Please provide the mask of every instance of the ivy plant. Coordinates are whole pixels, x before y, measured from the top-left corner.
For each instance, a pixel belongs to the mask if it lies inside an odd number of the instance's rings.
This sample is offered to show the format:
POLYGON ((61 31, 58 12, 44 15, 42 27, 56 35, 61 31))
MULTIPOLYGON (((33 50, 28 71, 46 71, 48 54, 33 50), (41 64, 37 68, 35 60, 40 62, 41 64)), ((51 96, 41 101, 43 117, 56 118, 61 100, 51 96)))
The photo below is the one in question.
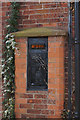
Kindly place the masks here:
POLYGON ((4 97, 3 104, 3 118, 6 119, 13 119, 15 118, 15 114, 14 110, 15 106, 15 61, 14 63, 15 57, 15 53, 16 43, 13 35, 10 34, 13 32, 17 32, 18 30, 18 26, 19 10, 20 4, 17 2, 11 2, 11 6, 10 4, 11 9, 9 19, 7 20, 8 24, 6 27, 7 33, 3 41, 4 44, 3 49, 3 54, 2 67, 3 83, 3 99, 4 97))

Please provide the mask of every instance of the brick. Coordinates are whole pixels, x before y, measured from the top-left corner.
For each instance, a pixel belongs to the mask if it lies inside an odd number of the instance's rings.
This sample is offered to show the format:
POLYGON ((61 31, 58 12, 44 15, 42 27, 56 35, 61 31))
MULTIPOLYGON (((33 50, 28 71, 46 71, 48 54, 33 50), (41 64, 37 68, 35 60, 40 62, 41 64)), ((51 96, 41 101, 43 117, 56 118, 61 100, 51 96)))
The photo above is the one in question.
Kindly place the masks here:
POLYGON ((24 43, 25 42, 26 44, 27 39, 23 37, 24 38, 16 38, 15 41, 17 42, 24 43))
POLYGON ((63 63, 64 65, 64 58, 56 58, 56 63, 63 63))
POLYGON ((33 98, 33 94, 21 94, 20 97, 23 98, 33 98))
POLYGON ((24 77, 23 81, 21 78, 19 83, 17 80, 15 83, 16 87, 17 85, 19 90, 20 86, 22 88, 26 88, 26 79, 24 77))
POLYGON ((20 11, 24 10, 28 10, 29 8, 29 6, 25 5, 27 6, 22 6, 20 7, 20 11))
POLYGON ((61 115, 61 111, 57 110, 55 113, 55 117, 56 116, 59 118, 61 115))
POLYGON ((19 29, 22 29, 31 28, 34 27, 32 28, 36 27, 40 27, 39 26, 38 24, 22 24, 24 25, 19 25, 19 29))
POLYGON ((55 118, 59 119, 57 118, 62 119, 60 117, 53 115, 48 115, 48 119, 57 119, 55 118))
POLYGON ((56 3, 51 3, 53 4, 46 4, 42 6, 45 8, 52 8, 56 7, 56 3))
POLYGON ((6 6, 6 2, 2 2, 2 5, 3 7, 6 6))
MULTIPOLYGON (((22 82, 24 82, 26 84, 26 76, 25 76, 26 73, 25 72, 20 75, 20 72, 18 74, 16 73, 16 76, 15 79, 18 79, 21 80, 19 82, 17 80, 14 82, 20 86, 18 88, 21 87, 21 84, 24 84, 22 82), (20 76, 22 76, 20 77, 20 76), (21 77, 23 77, 21 78, 21 77), (20 76, 19 75, 20 75, 20 76)), ((20 88, 20 89, 23 89, 23 88, 20 88)))
POLYGON ((55 115, 54 112, 55 114, 54 110, 50 110, 49 113, 50 114, 55 115))
POLYGON ((21 16, 21 20, 22 22, 25 18, 25 20, 29 18, 29 15, 23 15, 25 16, 21 16))
POLYGON ((47 109, 47 105, 34 105, 34 108, 37 109, 47 109))
POLYGON ((30 5, 30 9, 35 9, 36 10, 37 9, 41 9, 42 7, 42 5, 40 4, 36 5, 30 5))
POLYGON ((58 88, 59 86, 59 84, 57 84, 49 83, 48 86, 49 90, 51 88, 58 88))
POLYGON ((21 47, 23 48, 19 48, 19 53, 26 53, 26 47, 21 47))
POLYGON ((32 109, 28 109, 27 112, 28 113, 36 114, 40 114, 41 112, 41 110, 32 109))
POLYGON ((21 118, 24 119, 22 118, 26 118, 27 115, 25 114, 21 114, 21 118))
POLYGON ((59 73, 60 74, 64 74, 64 69, 60 68, 58 69, 57 67, 56 71, 57 75, 59 73))
POLYGON ((51 48, 51 45, 48 44, 48 52, 55 52, 55 48, 53 48, 53 44, 51 48))
POLYGON ((48 53, 48 57, 50 58, 57 57, 60 55, 58 55, 59 51, 57 52, 52 52, 48 53), (57 54, 56 55, 56 53, 57 53, 57 54))
POLYGON ((2 8, 2 12, 5 12, 5 16, 7 12, 9 12, 7 5, 6 7, 4 7, 2 8))
POLYGON ((23 114, 27 112, 27 109, 22 109, 24 108, 18 109, 20 108, 15 108, 15 112, 19 114, 20 112, 20 114, 23 113, 23 114))
MULTIPOLYGON (((26 49, 26 44, 22 42, 18 44, 18 47, 21 48, 26 49)), ((24 40, 23 38, 22 40, 24 40)))
POLYGON ((49 110, 41 110, 41 113, 44 114, 49 114, 49 110))
MULTIPOLYGON (((26 3, 27 2, 24 2, 26 6, 27 5, 35 5, 39 4, 39 2, 33 1, 32 2, 30 1, 26 3)), ((21 4, 22 4, 22 3, 21 2, 21 4)))
POLYGON ((54 105, 48 105, 48 109, 51 110, 58 110, 58 107, 60 106, 54 105))
POLYGON ((34 14, 37 12, 34 10, 30 11, 25 11, 24 10, 23 15, 34 14))
POLYGON ((36 94, 35 97, 36 98, 44 98, 42 99, 47 98, 47 95, 36 94))
POLYGON ((22 104, 20 103, 26 104, 27 102, 27 100, 22 98, 17 97, 16 99, 15 97, 15 103, 18 104, 22 104))
POLYGON ((39 23, 48 23, 49 21, 49 19, 37 19, 36 22, 39 23))
POLYGON ((15 104, 15 108, 19 108, 19 104, 15 104))
POLYGON ((47 104, 47 100, 42 100, 41 104, 47 104))
POLYGON ((59 58, 53 58, 49 58, 48 56, 48 62, 52 62, 55 63, 56 61, 56 59, 57 59, 57 62, 59 62, 59 58))
POLYGON ((21 114, 21 118, 25 119, 26 118, 34 118, 34 115, 30 114, 21 114))
POLYGON ((68 12, 68 8, 65 8, 65 12, 68 12))
POLYGON ((62 106, 61 104, 59 107, 60 110, 63 110, 64 108, 63 104, 62 106))
POLYGON ((23 24, 31 24, 35 23, 35 20, 25 20, 24 19, 23 24))
POLYGON ((49 76, 49 79, 53 79, 54 82, 55 75, 54 77, 55 71, 56 70, 50 68, 49 70, 50 74, 49 72, 48 78, 49 76), (50 70, 55 70, 52 72, 53 71, 50 72, 50 70))
POLYGON ((44 9, 40 10, 38 10, 35 12, 41 14, 45 13, 49 13, 51 11, 48 9, 44 9))
POLYGON ((35 115, 35 118, 40 118, 38 119, 42 118, 46 118, 46 116, 44 115, 35 115))
POLYGON ((47 94, 49 92, 47 91, 27 91, 27 93, 34 93, 37 94, 35 93, 39 94, 37 93, 42 94, 47 94))
POLYGON ((56 91, 55 89, 48 89, 48 93, 53 95, 57 92, 56 91))
MULTIPOLYGON (((21 63, 23 62, 19 63, 18 63, 16 67, 18 68, 16 69, 22 69, 20 68, 25 69, 26 69, 26 67, 25 63, 21 63)), ((21 57, 25 55, 23 54, 22 54, 21 57)), ((18 55, 15 56, 20 58, 20 56, 16 56, 18 55)), ((25 58, 26 60, 26 57, 25 58)))
POLYGON ((57 25, 57 23, 51 23, 53 24, 50 23, 48 24, 43 24, 44 27, 56 27, 57 25))
POLYGON ((22 78, 23 81, 24 77, 24 73, 19 74, 21 73, 16 73, 15 76, 17 77, 15 77, 17 81, 17 78, 20 79, 22 78))
POLYGON ((31 104, 20 104, 20 108, 30 108, 28 109, 32 108, 32 105, 31 104))
POLYGON ((30 19, 42 19, 43 17, 43 15, 30 15, 30 19))
POLYGON ((2 12, 2 16, 5 16, 7 14, 4 12, 2 12))
POLYGON ((39 104, 43 101, 39 99, 30 99, 26 101, 28 102, 26 103, 34 103, 39 104))
MULTIPOLYGON (((16 74, 19 73, 19 74, 27 72, 26 71, 26 69, 18 69, 17 66, 15 70, 16 74)), ((23 61, 25 60, 23 59, 22 59, 23 61)), ((21 60, 21 59, 20 58, 20 60, 21 60)))
POLYGON ((64 86, 64 78, 60 78, 59 80, 58 78, 55 84, 59 84, 61 87, 59 88, 63 88, 64 86))
POLYGON ((26 88, 22 88, 18 87, 20 88, 16 88, 16 93, 26 93, 26 88))
POLYGON ((55 18, 49 20, 50 23, 55 22, 60 22, 60 21, 59 17, 57 20, 57 18, 53 19, 55 18))
POLYGON ((21 114, 19 113, 15 113, 15 117, 17 118, 21 118, 21 114))
POLYGON ((26 66, 26 60, 22 58, 18 59, 19 58, 15 58, 15 62, 16 66, 18 64, 24 63, 26 66))
POLYGON ((49 18, 53 18, 54 16, 54 14, 44 14, 43 17, 44 19, 49 18))
MULTIPOLYGON (((56 63, 48 63, 48 68, 55 68, 56 67, 56 63)), ((48 54, 49 54, 49 53, 48 52, 48 54)))
MULTIPOLYGON (((48 47, 52 48, 50 47, 52 47, 54 52, 55 48, 53 48, 54 46, 54 42, 48 42, 48 47)), ((54 41, 54 37, 52 40, 54 41)), ((50 38, 49 40, 51 40, 50 38)))
POLYGON ((56 100, 48 100, 48 104, 55 104, 56 102, 56 100))
POLYGON ((48 81, 50 84, 56 84, 56 78, 49 78, 48 81))
POLYGON ((10 6, 12 4, 9 2, 7 2, 7 6, 10 6))

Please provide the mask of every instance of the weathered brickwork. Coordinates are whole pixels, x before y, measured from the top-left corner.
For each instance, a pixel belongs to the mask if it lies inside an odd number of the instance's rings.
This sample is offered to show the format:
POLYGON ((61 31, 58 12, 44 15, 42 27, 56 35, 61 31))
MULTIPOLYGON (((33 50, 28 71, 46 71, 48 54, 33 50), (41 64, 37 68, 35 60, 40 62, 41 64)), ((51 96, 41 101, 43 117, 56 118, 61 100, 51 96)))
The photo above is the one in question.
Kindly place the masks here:
POLYGON ((2 2, 2 36, 3 40, 6 34, 6 27, 8 23, 7 22, 8 18, 9 20, 10 12, 10 3, 8 2, 2 2))
MULTIPOLYGON (((60 102, 59 104, 58 102, 58 107, 56 107, 56 103, 55 99, 56 95, 57 94, 56 91, 63 92, 62 90, 59 90, 59 86, 56 83, 56 79, 54 78, 55 83, 52 83, 52 74, 53 74, 56 72, 56 74, 58 74, 60 70, 61 73, 59 74, 62 74, 63 70, 63 66, 60 64, 52 63, 51 60, 53 61, 55 61, 55 59, 53 60, 53 56, 50 52, 49 54, 50 60, 49 58, 49 63, 48 63, 50 67, 49 71, 53 70, 54 73, 51 73, 50 73, 49 77, 50 84, 49 86, 53 84, 56 84, 55 87, 58 87, 58 90, 55 89, 55 88, 50 92, 54 93, 54 95, 55 97, 53 97, 52 102, 50 101, 51 104, 49 105, 52 105, 49 108, 47 104, 46 105, 46 99, 48 98, 49 94, 46 90, 46 92, 39 92, 39 94, 41 97, 44 96, 46 97, 41 98, 38 98, 39 97, 37 93, 35 93, 35 91, 27 93, 26 94, 26 89, 24 89, 26 86, 26 64, 25 58, 26 59, 25 53, 27 52, 25 48, 27 43, 25 39, 24 39, 22 43, 22 40, 23 39, 19 39, 18 42, 21 42, 20 45, 24 47, 22 48, 21 46, 21 55, 16 58, 17 70, 16 68, 17 73, 19 70, 19 72, 16 77, 17 79, 18 77, 19 81, 17 81, 16 85, 21 86, 20 89, 16 89, 22 94, 16 94, 16 98, 18 95, 17 103, 19 103, 20 104, 16 104, 16 111, 19 111, 19 113, 16 112, 17 119, 18 117, 19 119, 22 115, 23 118, 27 116, 32 117, 39 117, 39 118, 43 116, 44 117, 45 117, 47 113, 48 115, 46 116, 51 115, 49 116, 50 118, 52 114, 53 118, 55 116, 56 118, 56 114, 60 111, 56 112, 54 111, 58 111, 51 108, 58 108, 61 106, 59 106, 60 102), (39 100, 43 100, 45 103, 45 104, 35 104, 35 102, 40 102, 39 100), (35 114, 37 115, 34 115, 30 112, 34 112, 32 113, 36 112, 31 108, 33 108, 38 110, 40 111, 35 111, 39 113, 35 114), (38 108, 43 109, 41 108, 45 108, 41 112, 38 108), (56 70, 55 69, 54 71, 52 66, 55 66, 56 68, 56 70), (30 102, 30 99, 32 99, 32 103, 27 103, 30 102), (20 67, 20 64, 22 64, 23 68, 20 67), (62 68, 59 69, 58 67, 60 67, 62 66, 62 68), (28 106, 28 112, 27 110, 26 106, 27 108, 28 106), (25 114, 23 113, 27 113, 27 115, 25 114), (20 62, 23 61, 23 63, 20 62), (25 92, 26 95, 24 95, 25 92), (20 61, 19 59, 20 56, 20 61), (52 104, 53 101, 53 106, 52 104), (24 114, 19 114, 22 113, 24 114), (25 109, 24 107, 25 105, 25 109), (47 110, 46 108, 47 106, 47 110), (32 109, 32 111, 30 110, 32 109), (52 64, 54 65, 51 65, 52 64), (27 98, 24 98, 25 97, 27 98), (36 100, 37 98, 37 101, 36 100), (50 111, 52 112, 49 112, 50 111)), ((34 2, 21 2, 20 5, 20 11, 19 28, 18 26, 19 30, 20 30, 28 28, 36 27, 40 27, 53 26, 51 27, 67 30, 68 28, 68 4, 66 3, 55 3, 47 2, 42 3, 34 2)), ((6 29, 7 21, 5 20, 9 19, 10 13, 10 3, 8 2, 3 2, 2 5, 2 35, 3 39, 6 34, 6 29)), ((67 77, 68 73, 67 70, 68 54, 67 43, 66 41, 65 48, 65 69, 65 80, 66 82, 67 81, 67 77)), ((66 90, 66 99, 67 97, 67 87, 66 87, 65 92, 66 90)), ((56 59, 57 61, 57 62, 62 60, 62 58, 58 59, 60 60, 56 59)), ((55 52, 55 48, 48 48, 54 50, 54 52, 55 52)), ((60 50, 56 49, 56 52, 60 50)), ((55 57, 56 53, 55 53, 53 53, 55 57)), ((61 52, 62 50, 64 48, 61 48, 61 52)), ((67 86, 67 82, 64 83, 66 83, 66 86, 67 86)), ((60 97, 59 95, 58 98, 60 97)), ((58 115, 60 115, 59 113, 58 115)), ((58 81, 59 83, 59 80, 58 81)), ((61 108, 62 110, 62 107, 61 108)))
POLYGON ((45 25, 45 26, 49 24, 49 25, 53 23, 53 26, 59 28, 59 27, 62 28, 67 29, 68 17, 67 18, 68 14, 68 10, 67 3, 54 3, 56 2, 52 3, 44 3, 46 2, 42 3, 38 4, 40 3, 22 3, 21 5, 20 14, 21 20, 20 18, 20 23, 19 27, 20 29, 30 27, 39 27, 45 25))
MULTIPOLYGON (((19 29, 24 29, 32 27, 39 27, 46 26, 50 26, 50 25, 56 28, 65 29, 67 30, 68 26, 68 4, 66 3, 59 3, 51 2, 53 3, 49 2, 50 3, 46 2, 41 3, 35 2, 21 2, 20 5, 20 14, 19 25, 19 29)), ((2 22, 3 28, 3 37, 4 37, 6 32, 6 28, 5 27, 7 23, 6 20, 9 18, 10 14, 10 3, 8 2, 3 2, 2 5, 3 5, 2 10, 2 16, 3 24, 2 22)))
MULTIPOLYGON (((35 27, 50 26, 57 28, 63 29, 67 30, 68 28, 68 4, 66 3, 58 3, 52 2, 54 3, 48 2, 50 3, 46 2, 42 3, 36 2, 21 2, 20 5, 20 12, 19 27, 20 31, 22 29, 30 28, 31 27, 35 27)), ((2 31, 3 39, 6 33, 6 29, 5 27, 7 24, 6 20, 9 18, 10 14, 10 3, 8 2, 3 2, 2 5, 2 31)), ((67 68, 68 64, 67 66, 68 56, 67 58, 68 52, 67 52, 68 50, 66 46, 67 46, 67 42, 65 48, 66 53, 65 58, 66 58, 65 61, 65 73, 66 75, 65 80, 67 81, 67 68)), ((74 25, 74 21, 73 22, 73 27, 74 25)), ((74 19, 74 17, 72 18, 74 19)), ((67 84, 67 82, 65 83, 67 84)))
POLYGON ((15 97, 15 108, 16 118, 59 118, 61 117, 61 113, 63 109, 64 101, 64 50, 65 38, 63 37, 48 37, 48 91, 27 91, 26 83, 27 77, 27 65, 26 67, 27 61, 27 48, 26 50, 27 44, 27 39, 25 38, 17 38, 16 41, 18 44, 20 55, 17 55, 16 53, 15 60, 15 82, 16 86, 15 97))

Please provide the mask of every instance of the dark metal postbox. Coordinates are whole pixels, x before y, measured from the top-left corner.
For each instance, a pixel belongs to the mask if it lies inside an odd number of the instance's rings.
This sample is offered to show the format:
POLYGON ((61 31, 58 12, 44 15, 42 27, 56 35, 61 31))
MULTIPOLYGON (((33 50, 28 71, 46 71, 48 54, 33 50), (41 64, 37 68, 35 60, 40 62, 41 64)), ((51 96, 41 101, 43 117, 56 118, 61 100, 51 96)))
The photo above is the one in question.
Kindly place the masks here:
POLYGON ((48 85, 48 38, 46 37, 42 37, 38 38, 28 38, 28 51, 27 66, 27 73, 28 71, 27 78, 27 89, 30 90, 42 90, 47 89, 48 85))

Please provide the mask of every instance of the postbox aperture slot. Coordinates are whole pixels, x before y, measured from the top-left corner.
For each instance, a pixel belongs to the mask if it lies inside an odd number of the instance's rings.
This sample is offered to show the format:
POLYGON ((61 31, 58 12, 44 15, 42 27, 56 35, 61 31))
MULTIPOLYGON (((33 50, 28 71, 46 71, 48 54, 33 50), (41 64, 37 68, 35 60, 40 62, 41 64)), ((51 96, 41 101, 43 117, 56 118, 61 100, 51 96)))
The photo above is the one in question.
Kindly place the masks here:
POLYGON ((33 49, 45 49, 45 44, 32 44, 31 47, 33 49))

